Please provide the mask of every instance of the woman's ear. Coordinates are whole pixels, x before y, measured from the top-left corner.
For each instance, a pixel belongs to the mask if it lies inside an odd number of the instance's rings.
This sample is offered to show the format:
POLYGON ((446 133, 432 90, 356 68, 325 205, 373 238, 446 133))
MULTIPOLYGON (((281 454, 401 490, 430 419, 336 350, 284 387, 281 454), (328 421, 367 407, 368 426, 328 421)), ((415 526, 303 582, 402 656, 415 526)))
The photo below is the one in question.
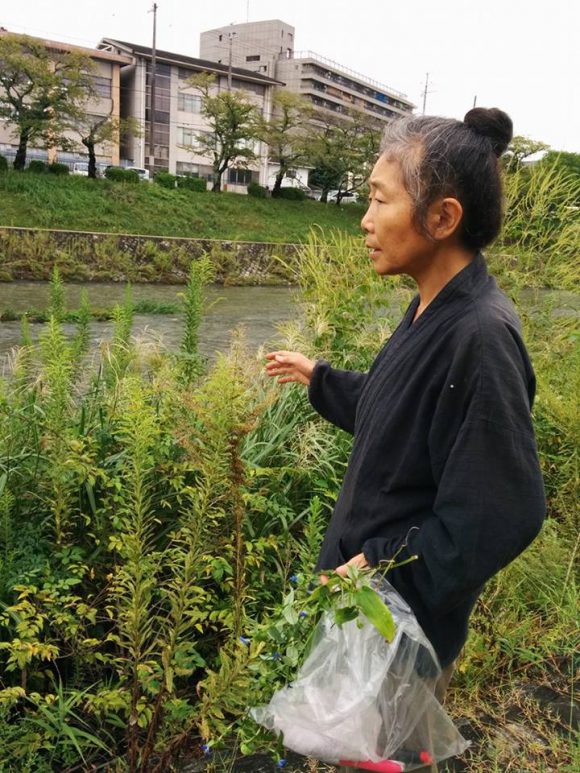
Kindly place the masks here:
POLYGON ((428 216, 429 226, 429 232, 434 240, 440 241, 444 240, 454 235, 457 231, 463 217, 463 208, 460 202, 456 198, 450 197, 436 200, 430 207, 428 216))

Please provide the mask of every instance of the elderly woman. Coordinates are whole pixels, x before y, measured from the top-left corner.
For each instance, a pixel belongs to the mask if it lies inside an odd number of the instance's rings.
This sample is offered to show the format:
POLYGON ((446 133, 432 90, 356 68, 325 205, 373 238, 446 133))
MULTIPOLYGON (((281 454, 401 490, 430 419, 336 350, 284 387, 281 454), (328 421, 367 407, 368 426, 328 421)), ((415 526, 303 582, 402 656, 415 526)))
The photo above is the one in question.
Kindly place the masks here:
POLYGON ((512 137, 512 121, 502 110, 477 108, 468 112, 463 121, 432 117, 408 117, 386 127, 379 158, 370 177, 370 203, 362 222, 371 263, 379 275, 407 274, 416 282, 418 291, 397 328, 366 373, 337 370, 323 360, 313 361, 296 352, 279 351, 268 354, 267 372, 283 381, 307 385, 312 406, 326 419, 355 436, 349 463, 316 568, 345 574, 347 564, 374 566, 395 556, 417 555, 419 559, 392 571, 388 579, 409 604, 438 655, 443 672, 437 692, 441 698, 454 663, 466 639, 469 616, 485 582, 526 548, 539 532, 545 513, 544 493, 530 413, 536 382, 514 308, 489 274, 481 251, 497 237, 501 226, 502 202, 499 159, 512 137))

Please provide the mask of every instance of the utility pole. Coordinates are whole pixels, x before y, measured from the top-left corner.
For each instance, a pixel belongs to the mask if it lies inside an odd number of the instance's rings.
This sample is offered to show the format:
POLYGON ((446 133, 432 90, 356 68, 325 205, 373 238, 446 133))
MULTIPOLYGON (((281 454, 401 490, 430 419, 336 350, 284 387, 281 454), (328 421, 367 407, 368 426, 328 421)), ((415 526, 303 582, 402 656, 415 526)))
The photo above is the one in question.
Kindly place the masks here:
POLYGON ((425 115, 426 109, 426 105, 428 90, 429 77, 429 73, 426 73, 425 88, 424 87, 423 98, 423 103, 422 114, 425 115))
POLYGON ((476 106, 477 100, 477 95, 474 96, 473 104, 473 108, 477 107, 476 106))
POLYGON ((228 32, 229 51, 228 62, 228 92, 231 92, 232 88, 232 60, 233 54, 232 50, 233 46, 233 38, 238 33, 232 32, 228 32))
POLYGON ((150 174, 153 176, 155 160, 155 145, 154 136, 155 114, 155 107, 156 103, 155 96, 156 66, 156 20, 158 5, 154 2, 151 11, 153 14, 153 29, 152 52, 150 76, 150 92, 149 115, 150 119, 149 156, 149 166, 150 174))

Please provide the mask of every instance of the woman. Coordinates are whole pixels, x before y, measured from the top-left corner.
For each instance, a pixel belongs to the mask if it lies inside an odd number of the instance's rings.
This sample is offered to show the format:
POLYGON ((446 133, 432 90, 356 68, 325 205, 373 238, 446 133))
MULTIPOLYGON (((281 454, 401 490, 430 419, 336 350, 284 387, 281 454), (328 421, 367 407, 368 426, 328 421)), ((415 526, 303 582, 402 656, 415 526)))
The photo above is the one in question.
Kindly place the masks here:
POLYGON ((362 221, 373 267, 380 275, 407 274, 417 283, 418 292, 397 328, 366 373, 335 370, 326 361, 312 361, 298 353, 282 351, 268 353, 267 373, 284 381, 306 384, 313 407, 325 418, 355 436, 350 460, 316 568, 345 574, 348 564, 375 566, 385 560, 416 555, 419 559, 390 572, 389 580, 410 605, 439 656, 443 672, 440 696, 466 638, 469 615, 485 582, 520 553, 536 537, 545 515, 545 501, 530 412, 536 385, 515 310, 488 273, 481 250, 493 241, 501 227, 501 184, 498 160, 512 137, 512 121, 502 110, 477 108, 468 112, 463 122, 435 117, 408 117, 386 127, 379 158, 370 177, 370 205, 362 221))

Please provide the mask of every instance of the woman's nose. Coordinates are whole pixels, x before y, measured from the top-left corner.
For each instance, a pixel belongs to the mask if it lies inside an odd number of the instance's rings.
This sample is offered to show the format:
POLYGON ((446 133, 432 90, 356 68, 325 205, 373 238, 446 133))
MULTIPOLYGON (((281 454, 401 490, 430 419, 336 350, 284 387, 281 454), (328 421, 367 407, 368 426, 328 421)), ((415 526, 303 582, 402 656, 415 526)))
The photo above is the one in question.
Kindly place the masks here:
POLYGON ((369 232, 372 230, 372 220, 369 216, 370 207, 365 213, 361 220, 361 227, 364 231, 369 232))

